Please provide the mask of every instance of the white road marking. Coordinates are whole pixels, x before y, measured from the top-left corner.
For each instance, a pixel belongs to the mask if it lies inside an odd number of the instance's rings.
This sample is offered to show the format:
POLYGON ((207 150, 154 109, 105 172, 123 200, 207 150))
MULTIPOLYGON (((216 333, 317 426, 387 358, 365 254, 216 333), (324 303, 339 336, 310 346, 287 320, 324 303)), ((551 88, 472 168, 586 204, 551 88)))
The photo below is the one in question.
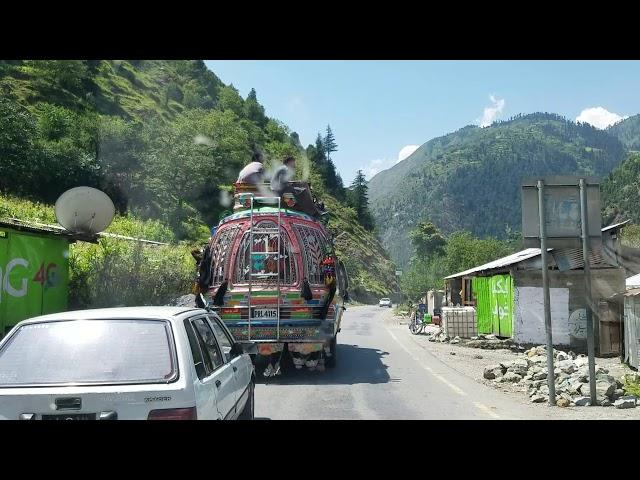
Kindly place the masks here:
POLYGON ((474 402, 474 404, 477 408, 481 410, 493 418, 498 419, 501 417, 494 412, 490 409, 490 408, 483 404, 478 402, 474 402))
POLYGON ((442 376, 440 374, 432 373, 433 377, 434 376, 451 388, 452 390, 462 396, 466 396, 468 394, 465 392, 461 389, 447 380, 442 376))
POLYGON ((462 396, 468 395, 461 389, 447 380, 439 374, 433 372, 432 368, 429 367, 423 364, 421 360, 414 355, 410 350, 405 347, 389 329, 387 329, 392 338, 421 366, 439 380, 451 388, 453 391, 462 396))
MULTIPOLYGON (((385 328, 388 332, 398 345, 399 345, 416 361, 426 370, 439 380, 445 384, 456 393, 462 396, 467 396, 467 393, 449 381, 441 375, 434 372, 432 368, 423 364, 417 356, 412 353, 393 333, 390 328, 385 328)), ((495 419, 500 419, 501 417, 484 404, 479 402, 473 402, 474 406, 486 414, 495 419)))

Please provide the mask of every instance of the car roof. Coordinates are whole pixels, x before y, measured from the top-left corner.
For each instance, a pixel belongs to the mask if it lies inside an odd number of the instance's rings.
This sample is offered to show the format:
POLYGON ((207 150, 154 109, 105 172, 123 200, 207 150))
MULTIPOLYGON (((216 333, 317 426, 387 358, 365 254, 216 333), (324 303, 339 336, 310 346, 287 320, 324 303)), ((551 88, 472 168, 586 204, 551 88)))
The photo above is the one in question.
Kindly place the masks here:
POLYGON ((141 306, 139 307, 122 307, 95 309, 77 310, 44 315, 28 319, 19 323, 31 323, 49 321, 77 320, 126 319, 144 318, 147 319, 170 319, 181 315, 188 312, 201 313, 207 313, 202 309, 191 307, 157 306, 141 306))

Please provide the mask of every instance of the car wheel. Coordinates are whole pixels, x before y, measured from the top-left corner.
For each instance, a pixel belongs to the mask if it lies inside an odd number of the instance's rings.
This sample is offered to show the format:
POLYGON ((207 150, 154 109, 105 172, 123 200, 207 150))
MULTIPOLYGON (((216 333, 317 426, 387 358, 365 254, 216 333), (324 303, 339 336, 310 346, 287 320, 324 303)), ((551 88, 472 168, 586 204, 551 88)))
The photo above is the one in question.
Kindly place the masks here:
POLYGON ((330 344, 330 348, 331 356, 326 358, 325 361, 325 366, 328 368, 334 368, 336 364, 337 336, 334 336, 330 344))
POLYGON ((243 409, 238 418, 240 420, 254 420, 254 409, 255 401, 254 403, 255 389, 255 384, 253 378, 249 385, 249 393, 248 398, 243 409))

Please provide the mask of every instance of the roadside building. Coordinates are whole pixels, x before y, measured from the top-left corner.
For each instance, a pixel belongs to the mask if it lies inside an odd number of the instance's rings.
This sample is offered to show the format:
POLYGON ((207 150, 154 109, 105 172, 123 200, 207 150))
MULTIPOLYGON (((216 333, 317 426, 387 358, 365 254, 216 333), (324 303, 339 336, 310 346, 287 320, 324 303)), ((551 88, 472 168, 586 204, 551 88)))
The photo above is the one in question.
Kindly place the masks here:
POLYGON ((13 326, 22 320, 44 314, 61 312, 67 309, 69 277, 68 273, 69 261, 69 244, 78 240, 95 241, 95 237, 90 237, 73 234, 67 231, 46 226, 39 226, 14 219, 0 220, 0 337, 7 333, 13 326))
MULTIPOLYGON (((477 332, 511 338, 519 344, 544 344, 547 340, 545 335, 541 261, 540 248, 529 248, 494 261, 446 277, 445 302, 451 306, 471 306, 475 308, 477 332)), ((549 250, 548 258, 552 330, 554 345, 580 352, 586 351, 586 328, 584 266, 581 249, 549 250)), ((625 270, 619 263, 619 232, 625 222, 602 229, 602 245, 591 251, 590 262, 592 278, 592 295, 597 311, 594 321, 596 341, 596 353, 601 356, 615 355, 620 353, 622 301, 617 295, 625 290, 625 270)))

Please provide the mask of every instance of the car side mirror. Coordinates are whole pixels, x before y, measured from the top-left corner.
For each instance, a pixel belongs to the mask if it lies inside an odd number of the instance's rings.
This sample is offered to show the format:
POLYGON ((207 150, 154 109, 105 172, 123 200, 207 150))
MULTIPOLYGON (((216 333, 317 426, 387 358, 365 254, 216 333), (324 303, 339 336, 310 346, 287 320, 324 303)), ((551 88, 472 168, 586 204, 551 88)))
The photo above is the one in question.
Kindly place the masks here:
POLYGON ((230 353, 230 357, 233 358, 237 356, 241 355, 244 353, 242 347, 239 343, 234 343, 231 348, 230 353))
POLYGON ((206 370, 203 362, 199 362, 195 364, 196 373, 199 379, 200 378, 201 379, 206 377, 206 370))
POLYGON ((256 344, 252 342, 242 343, 237 342, 232 345, 231 349, 230 354, 232 358, 241 355, 245 353, 252 355, 258 353, 256 344))

